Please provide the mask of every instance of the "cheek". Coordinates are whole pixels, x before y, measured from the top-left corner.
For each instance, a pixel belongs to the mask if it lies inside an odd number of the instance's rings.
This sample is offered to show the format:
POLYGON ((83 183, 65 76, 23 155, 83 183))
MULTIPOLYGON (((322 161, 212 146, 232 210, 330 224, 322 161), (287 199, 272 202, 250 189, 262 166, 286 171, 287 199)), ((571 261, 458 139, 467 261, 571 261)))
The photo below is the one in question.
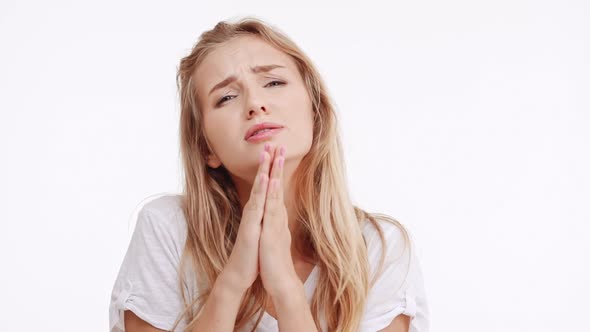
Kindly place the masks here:
POLYGON ((243 138, 240 129, 237 125, 237 120, 226 116, 215 116, 209 115, 204 121, 204 131, 209 143, 216 153, 224 154, 222 151, 232 150, 233 147, 238 145, 243 138))
POLYGON ((288 92, 282 99, 283 100, 282 104, 285 109, 288 109, 290 114, 297 115, 297 122, 301 124, 305 124, 307 127, 310 123, 313 124, 313 116, 312 103, 310 99, 304 86, 300 86, 295 89, 288 92))
POLYGON ((295 141, 293 143, 303 146, 310 146, 312 142, 313 138, 314 123, 313 120, 313 114, 311 110, 311 106, 301 105, 296 109, 292 109, 294 117, 291 117, 290 122, 293 126, 295 132, 293 137, 295 141), (307 106, 310 109, 306 109, 307 106))
POLYGON ((220 135, 220 131, 217 128, 219 127, 219 123, 216 118, 209 117, 204 120, 204 133, 211 148, 216 152, 218 152, 219 148, 223 143, 223 135, 220 135))
POLYGON ((311 102, 308 96, 304 90, 300 97, 300 106, 298 110, 300 127, 304 131, 302 134, 307 140, 307 138, 311 141, 313 134, 314 120, 313 107, 311 102))
POLYGON ((313 115, 310 110, 301 117, 299 130, 300 130, 299 137, 300 135, 298 144, 300 145, 301 153, 306 155, 310 150, 313 143, 313 129, 314 125, 313 120, 313 115))
POLYGON ((306 137, 307 136, 312 136, 313 134, 313 125, 314 127, 313 119, 313 115, 311 111, 312 110, 305 110, 304 114, 302 114, 301 119, 302 127, 304 128, 306 137))
POLYGON ((303 122, 306 129, 306 132, 309 137, 313 136, 314 118, 313 108, 312 104, 307 95, 306 93, 302 98, 306 101, 302 107, 301 112, 302 122, 303 122))

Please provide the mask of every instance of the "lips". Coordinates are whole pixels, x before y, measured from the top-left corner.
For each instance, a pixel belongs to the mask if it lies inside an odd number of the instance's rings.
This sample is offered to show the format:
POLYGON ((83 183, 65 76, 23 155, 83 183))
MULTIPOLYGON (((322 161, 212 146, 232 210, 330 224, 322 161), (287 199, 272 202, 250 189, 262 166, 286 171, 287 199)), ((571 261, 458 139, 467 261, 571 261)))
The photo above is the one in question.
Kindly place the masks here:
POLYGON ((269 129, 282 128, 283 126, 279 124, 270 122, 264 122, 252 126, 248 129, 245 135, 244 139, 247 140, 254 134, 258 131, 264 129, 269 129))

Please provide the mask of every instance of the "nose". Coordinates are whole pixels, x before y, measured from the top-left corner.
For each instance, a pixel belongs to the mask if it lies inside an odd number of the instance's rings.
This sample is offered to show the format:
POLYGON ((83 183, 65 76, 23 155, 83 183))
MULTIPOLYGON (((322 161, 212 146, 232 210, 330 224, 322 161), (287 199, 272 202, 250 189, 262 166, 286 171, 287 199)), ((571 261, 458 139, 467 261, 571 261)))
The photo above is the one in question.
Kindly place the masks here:
POLYGON ((271 113, 266 105, 262 100, 264 99, 262 96, 264 92, 257 90, 255 84, 251 87, 248 87, 245 92, 245 96, 247 101, 247 118, 250 119, 257 115, 262 115, 256 113, 271 113))
POLYGON ((253 117, 255 113, 268 113, 267 108, 264 106, 260 104, 256 104, 258 105, 251 105, 253 106, 249 107, 248 114, 248 118, 252 118, 253 117))

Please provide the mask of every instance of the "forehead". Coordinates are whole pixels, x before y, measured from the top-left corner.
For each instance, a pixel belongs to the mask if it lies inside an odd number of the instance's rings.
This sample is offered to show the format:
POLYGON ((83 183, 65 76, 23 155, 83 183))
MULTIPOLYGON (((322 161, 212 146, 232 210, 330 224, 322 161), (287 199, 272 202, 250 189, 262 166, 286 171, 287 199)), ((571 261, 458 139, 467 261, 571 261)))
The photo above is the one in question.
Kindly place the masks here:
POLYGON ((277 64, 285 66, 287 71, 295 70, 295 65, 292 59, 286 54, 280 50, 275 48, 265 41, 255 36, 239 36, 225 43, 215 47, 203 60, 195 72, 196 83, 196 87, 199 92, 205 93, 217 83, 230 75, 236 75, 240 76, 245 73, 250 73, 250 68, 259 65, 277 64))

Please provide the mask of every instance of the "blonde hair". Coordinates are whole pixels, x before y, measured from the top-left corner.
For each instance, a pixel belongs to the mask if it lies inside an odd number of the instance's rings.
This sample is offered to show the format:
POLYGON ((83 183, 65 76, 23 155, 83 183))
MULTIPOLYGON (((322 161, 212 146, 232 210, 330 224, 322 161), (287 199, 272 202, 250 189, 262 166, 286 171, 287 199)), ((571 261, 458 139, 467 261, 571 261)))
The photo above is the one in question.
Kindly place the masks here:
MULTIPOLYGON (((312 147, 309 152, 301 161, 293 176, 295 204, 300 233, 293 237, 293 245, 307 257, 318 263, 320 274, 310 307, 317 327, 321 332, 320 315, 324 316, 329 331, 357 331, 364 311, 368 293, 377 276, 369 283, 370 269, 367 248, 362 231, 362 221, 369 221, 376 227, 382 242, 386 245, 383 233, 376 219, 386 220, 400 227, 407 243, 410 237, 400 222, 386 215, 369 213, 353 205, 348 193, 342 148, 337 129, 337 118, 323 81, 309 58, 283 32, 255 17, 247 16, 235 22, 221 21, 212 29, 203 33, 189 55, 181 59, 177 75, 177 82, 180 100, 180 144, 184 176, 183 206, 188 232, 180 266, 180 272, 192 265, 192 272, 198 279, 199 296, 195 299, 185 292, 185 273, 178 273, 185 308, 175 324, 173 330, 183 316, 187 323, 186 332, 192 329, 217 277, 226 265, 236 239, 241 217, 241 210, 236 189, 226 168, 208 168, 206 157, 211 151, 203 131, 202 117, 195 89, 195 71, 206 56, 217 46, 242 35, 254 35, 287 54, 294 60, 312 101, 314 122, 312 147)), ((246 292, 240 305, 235 323, 236 331, 257 315, 254 331, 262 318, 268 297, 259 277, 246 292)), ((379 265, 383 266, 385 249, 379 265)))

